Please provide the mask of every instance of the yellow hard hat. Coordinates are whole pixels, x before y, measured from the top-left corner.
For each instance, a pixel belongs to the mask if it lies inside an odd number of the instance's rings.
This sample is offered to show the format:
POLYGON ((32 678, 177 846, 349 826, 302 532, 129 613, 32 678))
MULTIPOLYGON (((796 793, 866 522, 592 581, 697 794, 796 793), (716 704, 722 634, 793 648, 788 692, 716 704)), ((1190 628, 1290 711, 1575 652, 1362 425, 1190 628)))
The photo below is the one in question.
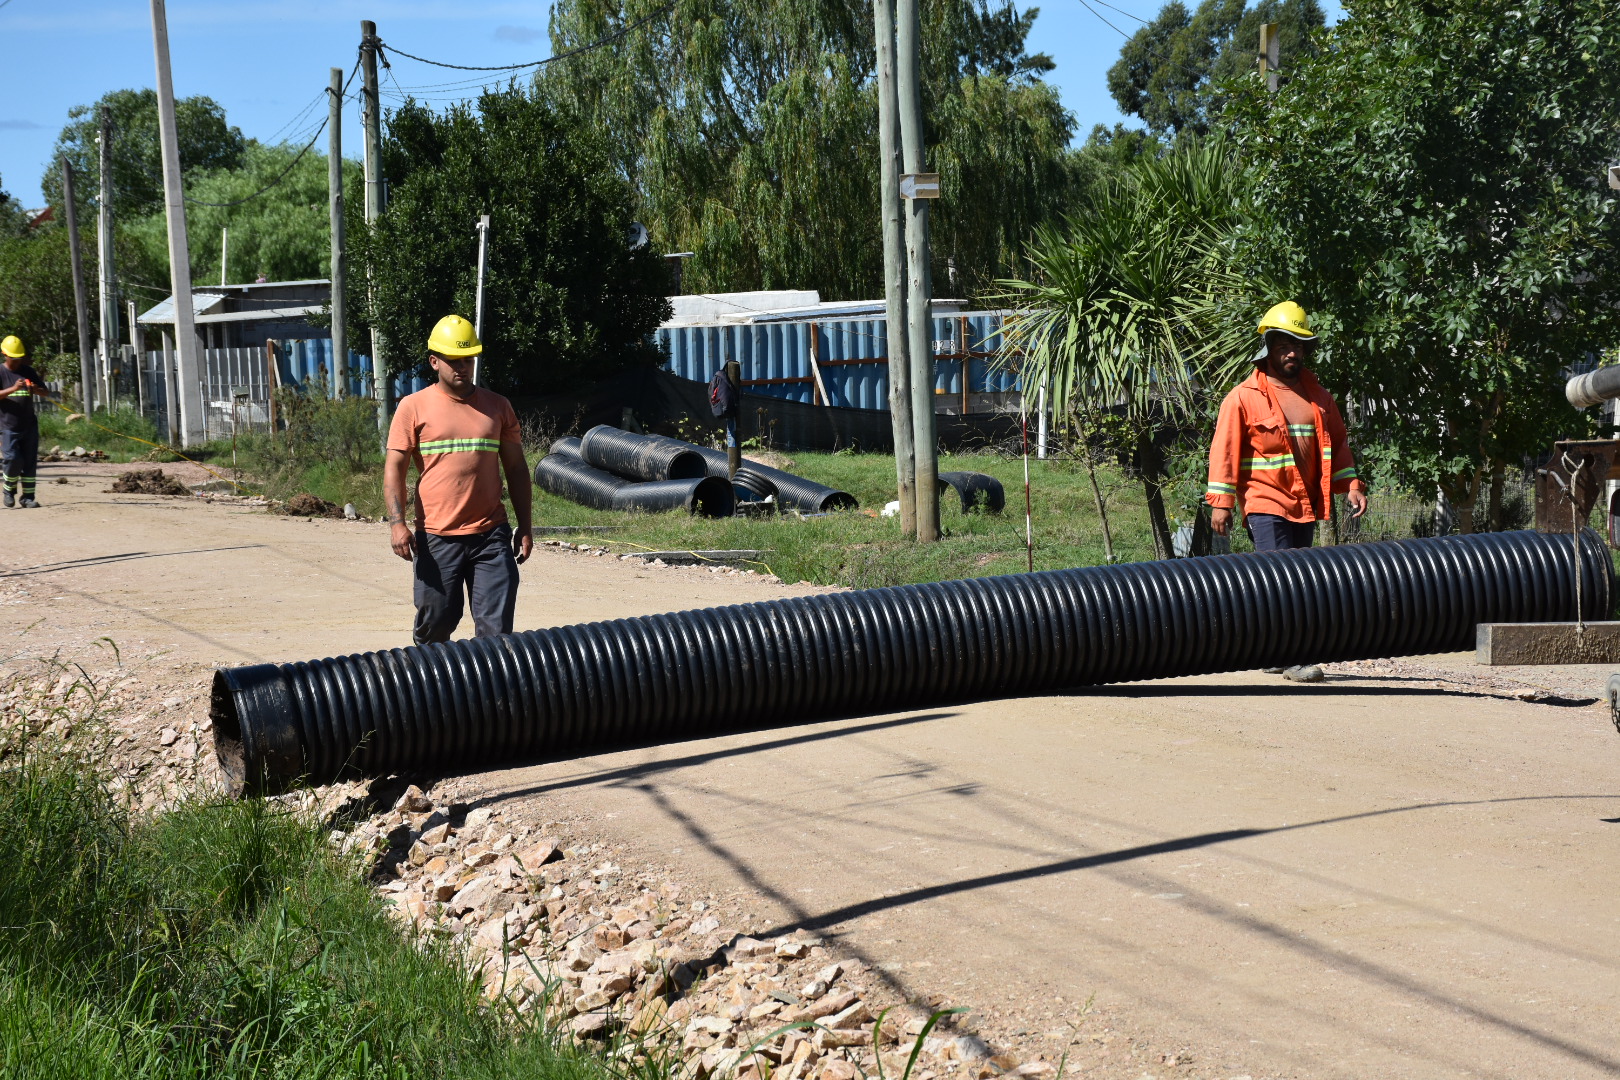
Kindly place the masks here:
POLYGON ((459 358, 479 355, 482 351, 482 346, 472 324, 465 318, 452 314, 444 317, 436 324, 428 340, 428 352, 438 356, 448 358, 459 358))
POLYGON ((12 358, 21 358, 26 356, 26 347, 20 338, 14 335, 9 335, 0 341, 0 353, 12 358))
POLYGON ((1280 331, 1301 340, 1312 340, 1317 336, 1310 328, 1306 313, 1300 305, 1292 301, 1285 301, 1275 305, 1269 309, 1259 323, 1258 332, 1263 335, 1272 330, 1280 331))

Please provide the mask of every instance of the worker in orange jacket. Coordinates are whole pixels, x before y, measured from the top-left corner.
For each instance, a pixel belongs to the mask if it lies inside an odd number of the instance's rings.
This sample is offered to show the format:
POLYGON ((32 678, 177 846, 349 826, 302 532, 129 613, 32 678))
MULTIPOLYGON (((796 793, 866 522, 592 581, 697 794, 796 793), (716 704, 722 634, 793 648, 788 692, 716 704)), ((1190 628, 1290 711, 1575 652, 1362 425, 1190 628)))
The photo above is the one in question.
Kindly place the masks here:
MULTIPOLYGON (((1235 507, 1240 501, 1257 552, 1311 547, 1317 522, 1330 519, 1334 494, 1345 493, 1354 518, 1367 511, 1366 485, 1359 477, 1342 417, 1334 401, 1305 366, 1319 342, 1299 304, 1288 301, 1273 306, 1258 324, 1265 346, 1255 359, 1256 371, 1227 394, 1222 404, 1210 452, 1207 500, 1213 508, 1211 526, 1218 535, 1228 535, 1235 507)), ((1325 677, 1318 664, 1266 669, 1296 681, 1315 682, 1325 677)))
POLYGON ((1212 529, 1222 536, 1229 534, 1234 508, 1240 501, 1256 551, 1310 547, 1317 522, 1331 518, 1333 494, 1345 493, 1354 518, 1366 513, 1366 485, 1359 477, 1343 420, 1334 401, 1305 366, 1319 344, 1302 307, 1290 300, 1273 306, 1258 325, 1264 341, 1254 374, 1229 392, 1223 401, 1210 454, 1206 499, 1213 508, 1212 529))

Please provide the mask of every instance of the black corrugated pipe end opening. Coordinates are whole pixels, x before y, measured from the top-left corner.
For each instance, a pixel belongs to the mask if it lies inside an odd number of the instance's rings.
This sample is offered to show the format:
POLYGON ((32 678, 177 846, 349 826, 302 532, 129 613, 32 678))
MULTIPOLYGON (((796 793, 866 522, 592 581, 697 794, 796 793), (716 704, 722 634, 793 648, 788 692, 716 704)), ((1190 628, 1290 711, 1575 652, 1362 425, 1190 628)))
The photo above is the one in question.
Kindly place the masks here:
POLYGON ((1005 491, 1000 481, 987 474, 970 471, 943 472, 938 475, 942 494, 945 487, 953 488, 960 498, 962 510, 965 514, 981 506, 986 512, 999 514, 1005 509, 1005 491))
POLYGON ((821 499, 817 509, 821 512, 847 511, 858 509, 858 500, 849 493, 841 491, 832 491, 821 499))
POLYGON ((268 664, 216 670, 211 689, 210 715, 215 751, 223 773, 227 792, 233 797, 284 790, 306 773, 298 712, 281 666, 268 664))
POLYGON ((688 508, 695 514, 706 517, 719 518, 735 516, 736 508, 736 493, 728 481, 713 477, 703 477, 695 487, 688 508))

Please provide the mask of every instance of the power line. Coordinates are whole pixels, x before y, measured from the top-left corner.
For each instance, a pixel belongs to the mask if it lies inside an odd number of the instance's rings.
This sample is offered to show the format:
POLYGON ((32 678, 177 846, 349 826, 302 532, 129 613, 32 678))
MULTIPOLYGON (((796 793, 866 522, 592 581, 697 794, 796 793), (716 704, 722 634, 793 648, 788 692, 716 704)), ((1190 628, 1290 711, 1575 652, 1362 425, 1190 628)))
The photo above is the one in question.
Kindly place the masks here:
POLYGON ((255 199, 281 184, 314 145, 329 122, 324 119, 313 137, 299 152, 281 173, 267 185, 245 198, 228 202, 205 202, 185 197, 185 202, 190 205, 203 207, 224 208, 239 206, 255 199))
POLYGON ((649 22, 666 14, 673 10, 674 4, 668 4, 646 16, 598 40, 541 60, 507 65, 483 66, 462 65, 432 60, 408 53, 379 41, 376 45, 380 53, 385 48, 399 56, 435 66, 456 70, 475 71, 515 71, 527 68, 542 66, 599 48, 619 39, 649 22))
POLYGON ((1107 2, 1107 0, 1096 0, 1096 2, 1130 18, 1144 25, 1149 25, 1148 21, 1143 19, 1131 12, 1125 10, 1107 2))

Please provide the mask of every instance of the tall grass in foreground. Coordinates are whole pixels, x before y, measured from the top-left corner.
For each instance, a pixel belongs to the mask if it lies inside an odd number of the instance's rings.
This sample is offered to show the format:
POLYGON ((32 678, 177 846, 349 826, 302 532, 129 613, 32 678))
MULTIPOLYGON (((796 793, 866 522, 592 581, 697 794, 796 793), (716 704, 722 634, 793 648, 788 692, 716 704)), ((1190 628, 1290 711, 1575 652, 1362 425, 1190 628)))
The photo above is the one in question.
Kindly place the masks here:
POLYGON ((606 1075, 602 1059, 569 1049, 537 1023, 483 1004, 476 980, 447 945, 404 935, 354 868, 333 854, 314 823, 265 801, 198 802, 149 820, 135 820, 109 796, 94 768, 45 748, 47 741, 8 734, 0 748, 0 812, 9 840, 0 868, 0 1076, 52 1078, 237 1077, 320 1078, 530 1077, 589 1080, 606 1075))

